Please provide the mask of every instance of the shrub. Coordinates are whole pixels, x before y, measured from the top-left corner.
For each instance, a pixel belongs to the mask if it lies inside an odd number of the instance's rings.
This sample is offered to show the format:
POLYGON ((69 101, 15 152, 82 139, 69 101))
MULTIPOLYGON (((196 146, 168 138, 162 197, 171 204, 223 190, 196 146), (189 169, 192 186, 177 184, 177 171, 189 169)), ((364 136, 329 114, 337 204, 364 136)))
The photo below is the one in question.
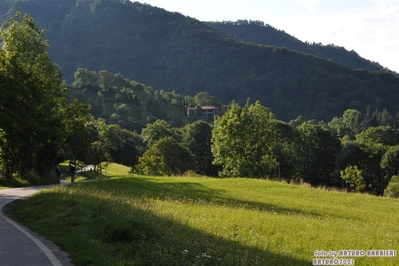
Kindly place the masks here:
POLYGON ((392 176, 391 180, 384 192, 384 194, 385 196, 395 198, 399 198, 399 176, 395 175, 393 176, 392 176))

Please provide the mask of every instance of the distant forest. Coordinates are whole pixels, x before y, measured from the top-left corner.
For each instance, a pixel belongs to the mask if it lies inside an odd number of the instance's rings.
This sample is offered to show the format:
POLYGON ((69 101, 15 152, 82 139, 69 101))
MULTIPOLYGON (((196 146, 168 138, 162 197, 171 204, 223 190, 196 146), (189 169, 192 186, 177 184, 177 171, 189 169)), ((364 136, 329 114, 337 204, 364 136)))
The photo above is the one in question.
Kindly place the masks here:
POLYGON ((299 52, 313 55, 321 58, 328 59, 338 62, 354 70, 359 69, 364 69, 372 71, 384 70, 385 68, 377 62, 372 62, 361 57, 353 50, 348 52, 344 47, 340 47, 333 44, 323 45, 320 43, 315 43, 303 42, 292 36, 282 30, 279 30, 268 24, 266 24, 262 21, 252 20, 239 20, 237 21, 206 22, 206 24, 223 32, 230 34, 247 42, 285 48, 299 52))

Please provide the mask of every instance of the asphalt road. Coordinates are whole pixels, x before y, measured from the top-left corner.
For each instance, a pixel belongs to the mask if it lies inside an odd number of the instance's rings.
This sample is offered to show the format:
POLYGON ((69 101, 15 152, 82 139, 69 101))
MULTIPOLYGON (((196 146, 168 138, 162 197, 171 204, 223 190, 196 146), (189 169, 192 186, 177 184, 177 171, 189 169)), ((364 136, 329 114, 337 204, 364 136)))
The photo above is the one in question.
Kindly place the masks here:
POLYGON ((17 223, 5 216, 2 210, 5 205, 10 202, 35 193, 41 189, 52 187, 50 186, 40 186, 38 187, 31 187, 0 190, 0 266, 7 266, 63 266, 72 265, 68 256, 68 254, 62 251, 54 244, 50 241, 45 239, 41 236, 31 231, 27 228, 17 223))

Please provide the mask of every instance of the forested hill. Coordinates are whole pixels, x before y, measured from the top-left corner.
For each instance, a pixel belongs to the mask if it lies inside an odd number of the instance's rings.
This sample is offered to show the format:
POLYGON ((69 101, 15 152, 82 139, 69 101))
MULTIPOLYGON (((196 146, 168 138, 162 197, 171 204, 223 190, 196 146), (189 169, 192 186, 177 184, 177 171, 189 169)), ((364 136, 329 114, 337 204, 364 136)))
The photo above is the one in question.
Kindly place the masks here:
POLYGON ((364 112, 369 107, 381 110, 385 108, 394 113, 399 112, 399 78, 392 74, 384 72, 355 71, 336 62, 282 48, 249 43, 215 29, 199 21, 183 15, 145 4, 123 0, 2 0, 0 4, 0 17, 4 20, 11 16, 17 11, 30 14, 38 23, 40 28, 45 28, 50 42, 50 53, 55 63, 59 64, 68 83, 73 82, 73 74, 78 67, 96 71, 107 70, 113 73, 119 73, 128 78, 151 86, 156 90, 175 90, 179 93, 193 95, 201 91, 207 92, 224 103, 234 100, 242 104, 250 97, 252 101, 260 100, 263 105, 271 108, 278 118, 286 120, 295 118, 300 115, 310 118, 330 120, 334 116, 341 116, 345 109, 354 108, 364 112))
POLYGON ((238 21, 206 22, 206 24, 214 28, 237 37, 245 41, 260 44, 278 47, 284 47, 288 49, 313 55, 327 59, 331 59, 344 65, 345 65, 354 70, 359 69, 364 69, 372 71, 384 70, 384 67, 376 62, 372 62, 361 57, 354 51, 349 51, 342 47, 337 46, 333 44, 323 45, 320 43, 311 43, 303 42, 281 30, 278 30, 270 25, 261 21, 241 20, 238 21))

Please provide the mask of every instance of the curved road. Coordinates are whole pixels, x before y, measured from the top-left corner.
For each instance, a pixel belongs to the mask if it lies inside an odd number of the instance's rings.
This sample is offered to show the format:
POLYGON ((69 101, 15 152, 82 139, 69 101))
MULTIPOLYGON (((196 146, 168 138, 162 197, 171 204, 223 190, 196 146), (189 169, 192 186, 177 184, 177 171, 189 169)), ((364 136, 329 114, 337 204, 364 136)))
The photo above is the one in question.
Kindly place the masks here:
POLYGON ((61 266, 65 266, 72 265, 68 256, 68 254, 60 250, 56 245, 37 234, 11 220, 5 216, 2 210, 5 205, 11 201, 25 197, 35 193, 44 188, 49 188, 53 186, 38 186, 36 187, 30 187, 0 190, 0 265, 9 266, 61 266))

